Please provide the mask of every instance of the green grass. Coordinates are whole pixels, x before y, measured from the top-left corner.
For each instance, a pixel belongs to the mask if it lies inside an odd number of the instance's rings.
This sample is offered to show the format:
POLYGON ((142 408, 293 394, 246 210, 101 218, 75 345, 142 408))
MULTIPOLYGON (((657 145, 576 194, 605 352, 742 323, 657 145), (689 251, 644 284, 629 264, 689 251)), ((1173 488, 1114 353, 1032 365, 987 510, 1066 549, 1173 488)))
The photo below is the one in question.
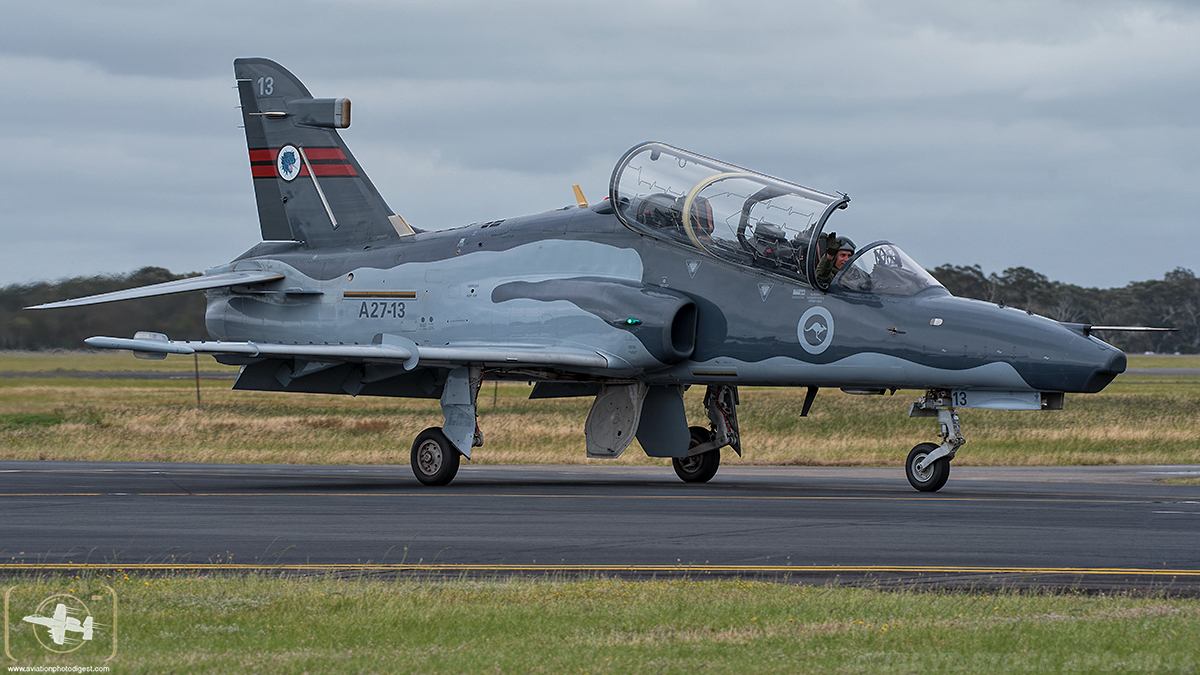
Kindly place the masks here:
MULTIPOLYGON (((500 580, 431 582, 295 578, 174 576, 166 578, 104 573, 84 578, 65 577, 13 582, 16 600, 36 601, 56 593, 101 598, 112 588, 118 599, 118 649, 113 672, 430 673, 524 672, 529 673, 853 673, 1110 671, 1193 672, 1200 667, 1200 603, 1190 599, 1016 592, 914 592, 737 581, 500 580)), ((31 625, 18 622, 10 638, 19 665, 98 665, 112 651, 108 633, 71 656, 51 656, 34 642, 31 625)), ((107 623, 104 603, 97 599, 96 621, 107 623)))
POLYGON ((54 426, 62 422, 63 418, 60 414, 37 413, 14 413, 10 414, 0 413, 0 431, 13 431, 34 428, 54 426))
POLYGON ((1130 355, 1128 359, 1128 368, 1200 368, 1200 356, 1190 355, 1177 356, 1173 355, 1130 355))

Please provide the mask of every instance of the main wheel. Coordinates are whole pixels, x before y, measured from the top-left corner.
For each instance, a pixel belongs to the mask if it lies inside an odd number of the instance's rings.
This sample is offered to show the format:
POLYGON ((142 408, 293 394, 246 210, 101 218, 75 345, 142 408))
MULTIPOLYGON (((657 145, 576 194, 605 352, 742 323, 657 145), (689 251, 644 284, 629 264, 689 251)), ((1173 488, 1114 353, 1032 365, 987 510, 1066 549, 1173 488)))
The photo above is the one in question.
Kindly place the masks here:
MULTIPOLYGON (((672 458, 673 469, 684 482, 704 483, 712 479, 718 470, 720 463, 720 450, 718 449, 682 458, 672 458)), ((712 437, 711 431, 702 427, 695 426, 688 428, 691 436, 689 448, 708 442, 712 437)))
POLYGON ((906 474, 909 482, 917 491, 932 492, 942 489, 948 478, 950 470, 949 457, 943 457, 935 461, 923 471, 917 469, 917 464, 939 447, 936 443, 923 443, 914 447, 910 452, 906 461, 906 474))
POLYGON ((411 454, 411 465, 416 478, 425 485, 442 486, 449 484, 457 474, 461 456, 438 427, 431 427, 420 433, 413 442, 411 454))

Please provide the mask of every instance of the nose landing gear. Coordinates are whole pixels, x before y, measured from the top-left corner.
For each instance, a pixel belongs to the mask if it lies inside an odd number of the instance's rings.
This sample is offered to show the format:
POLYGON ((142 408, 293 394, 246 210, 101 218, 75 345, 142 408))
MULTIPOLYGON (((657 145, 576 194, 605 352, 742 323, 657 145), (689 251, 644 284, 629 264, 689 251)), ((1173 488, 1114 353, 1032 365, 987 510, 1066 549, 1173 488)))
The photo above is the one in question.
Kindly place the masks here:
POLYGON ((943 390, 930 390, 911 407, 910 417, 938 417, 942 444, 925 443, 919 444, 910 451, 905 464, 907 479, 914 488, 923 492, 934 492, 942 488, 948 479, 950 468, 949 463, 954 457, 958 449, 966 442, 962 435, 958 415, 951 405, 951 392, 943 390))

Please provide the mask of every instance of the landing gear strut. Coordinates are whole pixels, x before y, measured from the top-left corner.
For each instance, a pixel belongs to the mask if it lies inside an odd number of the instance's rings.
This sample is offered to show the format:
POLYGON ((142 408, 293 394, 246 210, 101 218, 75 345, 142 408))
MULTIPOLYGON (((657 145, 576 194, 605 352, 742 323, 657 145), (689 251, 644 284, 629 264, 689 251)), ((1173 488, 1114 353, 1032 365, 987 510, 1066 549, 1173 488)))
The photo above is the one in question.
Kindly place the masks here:
POLYGON ((476 407, 477 395, 482 382, 482 370, 477 367, 461 367, 453 370, 447 375, 441 400, 441 405, 445 420, 444 427, 430 427, 416 437, 412 446, 410 461, 415 477, 423 484, 433 486, 443 486, 449 484, 457 473, 460 463, 460 456, 470 457, 471 448, 484 445, 476 418, 476 407))
POLYGON ((943 390, 930 390, 911 407, 910 417, 935 417, 939 420, 941 444, 923 443, 916 446, 910 451, 905 464, 907 479, 917 491, 933 492, 942 488, 947 481, 950 471, 950 463, 959 448, 966 442, 962 435, 958 415, 950 403, 951 397, 950 392, 943 390))
POLYGON ((741 446, 736 409, 738 398, 736 387, 727 385, 709 385, 704 400, 711 429, 698 426, 689 427, 690 443, 686 457, 672 459, 673 469, 684 482, 704 483, 714 477, 720 465, 720 448, 730 446, 741 456, 741 446))

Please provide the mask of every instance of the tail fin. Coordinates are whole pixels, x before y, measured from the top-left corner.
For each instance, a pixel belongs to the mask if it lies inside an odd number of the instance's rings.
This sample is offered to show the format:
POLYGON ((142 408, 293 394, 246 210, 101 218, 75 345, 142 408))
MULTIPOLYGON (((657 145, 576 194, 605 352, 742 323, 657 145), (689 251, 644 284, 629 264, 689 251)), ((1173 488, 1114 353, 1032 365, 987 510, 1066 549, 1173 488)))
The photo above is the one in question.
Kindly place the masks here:
POLYGON ((298 240, 313 248, 357 244, 410 234, 414 231, 388 207, 335 130, 350 126, 350 103, 348 99, 314 99, 304 85, 286 69, 269 59, 243 57, 234 61, 263 240, 298 240))

